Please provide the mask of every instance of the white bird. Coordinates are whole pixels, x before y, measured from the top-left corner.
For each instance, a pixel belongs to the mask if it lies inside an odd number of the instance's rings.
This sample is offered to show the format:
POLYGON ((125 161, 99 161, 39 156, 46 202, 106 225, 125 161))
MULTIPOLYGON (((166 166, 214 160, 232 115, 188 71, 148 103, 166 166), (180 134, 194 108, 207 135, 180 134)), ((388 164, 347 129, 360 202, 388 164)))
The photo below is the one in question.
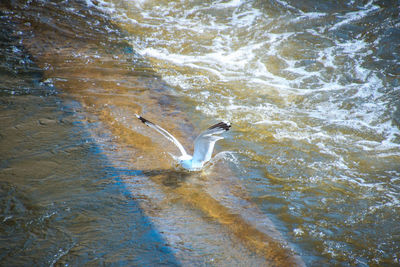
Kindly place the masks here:
POLYGON ((136 116, 141 122, 160 133, 162 135, 177 146, 181 153, 181 156, 177 157, 172 156, 178 160, 179 164, 184 168, 188 170, 193 171, 201 170, 204 164, 211 159, 215 143, 219 140, 225 138, 217 135, 224 133, 222 132, 228 131, 231 126, 230 122, 220 122, 210 127, 206 130, 201 133, 195 140, 194 145, 194 151, 193 156, 189 155, 184 148, 180 142, 172 135, 167 131, 161 127, 151 122, 137 114, 135 114, 136 116))

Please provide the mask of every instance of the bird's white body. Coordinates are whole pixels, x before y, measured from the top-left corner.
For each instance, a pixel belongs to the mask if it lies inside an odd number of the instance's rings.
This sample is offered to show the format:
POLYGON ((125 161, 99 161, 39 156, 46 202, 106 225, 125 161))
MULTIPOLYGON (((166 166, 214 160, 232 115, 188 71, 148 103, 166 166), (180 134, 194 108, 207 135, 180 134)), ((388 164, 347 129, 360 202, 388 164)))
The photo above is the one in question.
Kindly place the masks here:
POLYGON ((159 126, 136 114, 136 117, 145 124, 150 127, 156 130, 166 138, 175 144, 181 152, 181 156, 177 157, 173 156, 179 163, 182 167, 188 170, 193 171, 201 170, 205 163, 211 159, 215 143, 224 137, 218 136, 218 135, 226 131, 228 131, 232 124, 225 122, 221 122, 210 127, 199 135, 195 140, 194 147, 194 151, 193 156, 189 155, 177 139, 164 129, 159 126))
POLYGON ((204 163, 202 162, 194 162, 192 157, 188 156, 191 158, 187 159, 184 159, 179 162, 182 167, 188 170, 194 170, 201 169, 203 167, 204 163))

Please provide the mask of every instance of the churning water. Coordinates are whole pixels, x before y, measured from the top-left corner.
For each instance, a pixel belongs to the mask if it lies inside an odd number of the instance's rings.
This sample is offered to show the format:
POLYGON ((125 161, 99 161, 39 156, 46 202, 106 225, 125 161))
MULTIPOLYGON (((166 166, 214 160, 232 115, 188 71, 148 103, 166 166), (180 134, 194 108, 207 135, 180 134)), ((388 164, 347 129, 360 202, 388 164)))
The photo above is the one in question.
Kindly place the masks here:
POLYGON ((314 256, 334 262, 360 264, 398 263, 400 247, 399 203, 400 191, 400 133, 399 129, 400 71, 400 23, 398 2, 362 1, 231 1, 107 1, 100 6, 129 33, 133 49, 148 59, 163 79, 173 86, 175 94, 187 104, 185 110, 198 120, 217 118, 232 121, 234 132, 220 148, 231 152, 233 169, 245 184, 252 198, 264 212, 273 218, 280 231, 292 242, 299 246, 304 257, 314 256))
MULTIPOLYGON (((59 89, 67 99, 72 98, 88 113, 82 120, 92 126, 84 128, 82 135, 89 134, 100 152, 88 155, 100 165, 99 155, 113 168, 107 177, 113 184, 125 184, 112 194, 127 190, 132 200, 123 200, 124 205, 131 204, 146 215, 135 217, 137 233, 145 225, 151 224, 152 238, 137 238, 137 234, 132 235, 132 243, 159 244, 163 251, 159 257, 165 264, 232 265, 260 265, 260 261, 280 265, 295 262, 308 265, 334 264, 363 266, 400 263, 400 30, 399 3, 395 1, 288 1, 278 0, 256 1, 174 1, 89 0, 72 6, 44 4, 10 7, 3 17, 16 17, 20 22, 19 28, 30 34, 21 42, 34 57, 44 76, 44 85, 59 89), (218 120, 231 120, 233 127, 215 149, 224 152, 201 174, 187 174, 176 170, 167 152, 174 152, 173 147, 154 133, 134 122, 135 112, 141 112, 171 131, 189 147, 196 134, 218 120), (71 15, 78 21, 70 25, 62 19, 71 15), (38 27, 56 30, 56 37, 38 27), (52 12, 43 11, 51 6, 52 12), (39 14, 41 19, 31 20, 39 14)), ((151 244, 132 256, 135 260, 127 261, 123 255, 137 249, 125 237, 124 250, 116 249, 117 237, 111 243, 120 256, 114 260, 101 251, 108 249, 104 242, 97 253, 90 249, 96 237, 89 234, 81 240, 60 226, 65 245, 60 243, 62 255, 55 258, 55 262, 74 262, 74 256, 106 258, 114 264, 147 263, 137 259, 143 250, 153 254, 151 244), (91 254, 81 249, 80 244, 86 242, 91 254)), ((120 202, 112 202, 113 208, 100 216, 115 216, 114 223, 130 217, 129 212, 119 213, 120 202)), ((103 222, 94 213, 87 216, 103 226, 105 233, 111 237, 113 232, 109 221, 103 222)), ((3 82, 3 92, 10 98, 12 86, 3 82)), ((13 215, 9 212, 3 215, 3 222, 11 221, 13 215)), ((4 190, 11 193, 16 187, 9 182, 4 190)), ((85 184, 99 171, 94 166, 85 184)), ((122 224, 121 228, 128 233, 134 229, 122 224)), ((59 206, 56 210, 68 209, 66 203, 59 206)), ((10 51, 18 52, 19 46, 11 46, 10 51)), ((34 232, 21 226, 17 231, 34 232)))

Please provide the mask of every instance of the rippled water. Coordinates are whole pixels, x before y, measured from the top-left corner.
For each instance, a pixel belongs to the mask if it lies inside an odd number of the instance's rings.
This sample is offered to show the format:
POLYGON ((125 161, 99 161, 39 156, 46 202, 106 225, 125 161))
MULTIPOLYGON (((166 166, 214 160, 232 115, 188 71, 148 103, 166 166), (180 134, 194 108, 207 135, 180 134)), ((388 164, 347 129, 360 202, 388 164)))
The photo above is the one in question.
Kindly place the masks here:
POLYGON ((133 175, 134 172, 116 169, 102 153, 99 145, 90 134, 90 130, 98 126, 86 120, 81 104, 68 97, 60 97, 59 92, 50 81, 45 81, 43 69, 33 63, 33 58, 22 44, 26 35, 18 31, 14 20, 2 13, 0 52, 1 56, 0 121, 0 262, 0 266, 25 266, 34 265, 41 266, 66 265, 156 265, 160 262, 171 265, 178 265, 177 261, 158 232, 121 181, 121 175, 133 175))
POLYGON ((372 1, 212 1, 134 1, 114 0, 77 2, 17 2, 2 6, 2 37, 2 92, 1 162, 2 206, 3 233, 1 261, 20 264, 26 256, 38 263, 86 263, 196 265, 237 265, 290 264, 387 265, 399 264, 400 133, 399 128, 399 5, 372 1), (230 120, 233 124, 232 130, 216 147, 217 152, 224 151, 203 173, 189 174, 177 170, 167 152, 175 152, 173 146, 133 120, 136 112, 142 113, 168 129, 189 147, 197 133, 219 119, 230 120))
POLYGON ((244 182, 253 199, 265 213, 273 217, 280 231, 300 247, 305 258, 315 256, 309 263, 324 261, 357 264, 398 263, 399 239, 398 235, 400 150, 398 105, 399 101, 399 6, 393 2, 386 4, 374 1, 331 1, 320 3, 315 1, 231 1, 196 2, 190 1, 165 2, 150 1, 105 1, 102 7, 131 34, 131 43, 135 50, 149 59, 159 74, 175 88, 174 93, 188 103, 186 109, 201 126, 206 123, 206 117, 230 120, 235 124, 233 136, 221 145, 221 149, 231 151, 234 159, 231 166, 244 182))

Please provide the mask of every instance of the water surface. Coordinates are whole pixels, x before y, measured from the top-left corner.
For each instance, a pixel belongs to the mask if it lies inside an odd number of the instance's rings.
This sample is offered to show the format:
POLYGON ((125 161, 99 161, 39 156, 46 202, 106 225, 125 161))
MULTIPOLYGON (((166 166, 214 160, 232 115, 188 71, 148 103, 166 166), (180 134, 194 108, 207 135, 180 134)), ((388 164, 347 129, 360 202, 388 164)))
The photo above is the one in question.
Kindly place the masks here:
POLYGON ((301 250, 306 263, 319 265, 324 263, 366 265, 399 263, 399 155, 399 53, 399 6, 397 2, 365 1, 228 1, 175 1, 171 2, 147 1, 103 1, 99 8, 108 12, 131 36, 131 43, 134 49, 150 60, 156 70, 174 89, 174 93, 186 103, 185 110, 195 122, 203 127, 213 118, 229 120, 234 123, 233 134, 217 148, 231 152, 231 167, 244 183, 247 191, 265 214, 271 217, 280 231, 301 250))
POLYGON ((96 123, 91 123, 86 120, 84 111, 80 103, 68 97, 60 97, 57 90, 51 82, 45 81, 43 69, 35 64, 32 57, 21 44, 22 39, 13 20, 3 15, 1 23, 1 74, 2 78, 0 96, 1 105, 0 136, 1 159, 0 174, 0 262, 2 266, 23 266, 36 265, 41 266, 66 265, 157 265, 161 263, 168 265, 178 265, 178 262, 161 236, 122 182, 120 176, 125 175, 134 175, 134 172, 116 169, 102 153, 99 145, 90 134, 90 129, 97 128, 96 123))
POLYGON ((3 233, 1 260, 18 265, 26 263, 26 256, 36 263, 142 265, 213 265, 218 266, 303 265, 393 265, 399 263, 399 180, 400 175, 398 54, 399 40, 398 6, 371 1, 316 2, 312 1, 190 1, 134 1, 115 0, 76 2, 16 2, 2 6, 2 22, 10 27, 2 32, 2 48, 8 56, 2 58, 2 79, 1 175, 2 189, 7 196, 2 204, 3 233), (140 113, 171 131, 189 150, 197 133, 219 120, 230 120, 234 125, 215 149, 221 153, 202 173, 182 173, 167 152, 178 153, 174 146, 135 120, 134 113, 140 113))

